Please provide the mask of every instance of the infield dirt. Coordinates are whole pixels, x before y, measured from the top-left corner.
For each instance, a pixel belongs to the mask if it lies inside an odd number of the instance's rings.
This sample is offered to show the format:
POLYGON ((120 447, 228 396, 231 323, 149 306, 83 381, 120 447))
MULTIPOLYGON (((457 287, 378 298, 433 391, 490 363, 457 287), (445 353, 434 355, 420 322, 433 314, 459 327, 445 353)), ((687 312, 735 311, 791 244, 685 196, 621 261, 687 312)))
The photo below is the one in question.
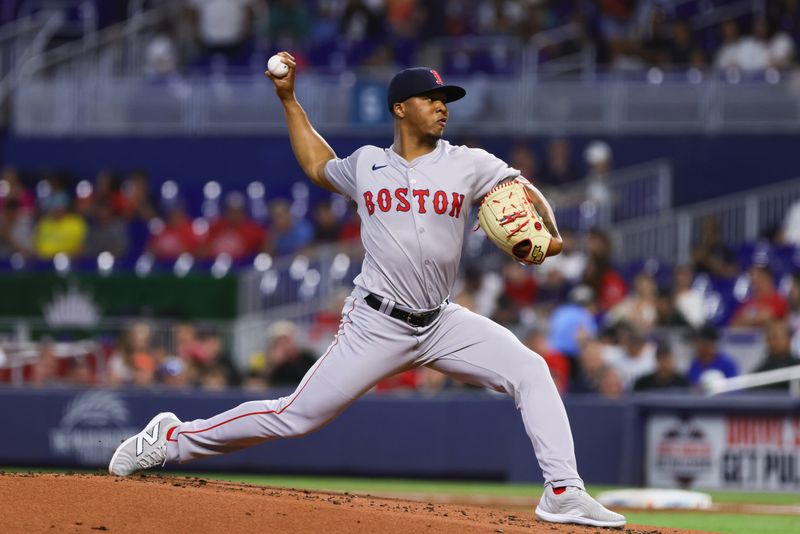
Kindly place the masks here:
POLYGON ((481 507, 428 503, 360 495, 280 489, 184 477, 142 475, 124 479, 105 475, 43 474, 7 474, 0 474, 0 531, 5 533, 56 532, 153 532, 182 533, 186 532, 231 534, 240 532, 349 534, 354 533, 391 534, 432 533, 502 533, 595 534, 615 532, 627 534, 671 534, 689 531, 632 525, 622 530, 615 530, 540 523, 535 519, 532 502, 530 512, 508 511, 481 507))

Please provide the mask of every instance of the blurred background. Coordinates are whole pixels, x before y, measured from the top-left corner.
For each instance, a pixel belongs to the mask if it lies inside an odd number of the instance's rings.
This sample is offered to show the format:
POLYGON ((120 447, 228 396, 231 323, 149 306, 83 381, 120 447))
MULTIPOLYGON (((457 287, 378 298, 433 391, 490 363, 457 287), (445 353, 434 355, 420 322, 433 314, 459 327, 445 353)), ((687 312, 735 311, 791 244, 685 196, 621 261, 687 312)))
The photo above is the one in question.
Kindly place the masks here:
MULTIPOLYGON (((468 232, 453 300, 510 328, 524 343, 546 359, 572 418, 582 472, 589 482, 782 489, 800 488, 800 459, 790 444, 800 437, 800 386, 786 381, 708 400, 701 385, 715 379, 797 366, 800 353, 800 1, 781 0, 2 0, 0 13, 0 413, 28 429, 35 412, 39 441, 0 444, 0 465, 103 465, 117 435, 134 433, 152 410, 172 409, 181 417, 209 415, 243 400, 286 395, 325 349, 338 327, 342 304, 361 265, 358 216, 345 198, 310 187, 291 154, 280 104, 263 72, 271 54, 288 49, 298 60, 297 94, 312 121, 341 157, 364 144, 391 144, 385 85, 397 69, 426 64, 467 89, 468 97, 450 106, 449 141, 487 149, 530 177, 552 199, 565 242, 564 253, 533 269, 508 260, 478 232, 468 232), (749 480, 748 459, 761 466, 749 480)), ((536 480, 539 474, 511 402, 494 393, 463 386, 423 367, 383 381, 339 423, 302 442, 269 445, 282 460, 251 451, 206 464, 210 468, 536 480), (477 405, 483 413, 479 424, 471 414, 477 405), (474 466, 476 454, 494 460, 474 466)))

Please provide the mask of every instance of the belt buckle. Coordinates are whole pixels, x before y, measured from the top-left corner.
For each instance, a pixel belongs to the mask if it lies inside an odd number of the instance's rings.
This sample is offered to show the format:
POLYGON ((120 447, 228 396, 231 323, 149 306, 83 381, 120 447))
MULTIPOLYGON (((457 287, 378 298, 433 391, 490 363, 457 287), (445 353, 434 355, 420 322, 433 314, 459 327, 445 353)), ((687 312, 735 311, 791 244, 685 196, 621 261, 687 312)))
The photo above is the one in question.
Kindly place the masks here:
POLYGON ((419 324, 415 324, 416 322, 417 315, 414 314, 409 312, 406 318, 406 321, 409 326, 414 327, 421 327, 425 325, 419 324))

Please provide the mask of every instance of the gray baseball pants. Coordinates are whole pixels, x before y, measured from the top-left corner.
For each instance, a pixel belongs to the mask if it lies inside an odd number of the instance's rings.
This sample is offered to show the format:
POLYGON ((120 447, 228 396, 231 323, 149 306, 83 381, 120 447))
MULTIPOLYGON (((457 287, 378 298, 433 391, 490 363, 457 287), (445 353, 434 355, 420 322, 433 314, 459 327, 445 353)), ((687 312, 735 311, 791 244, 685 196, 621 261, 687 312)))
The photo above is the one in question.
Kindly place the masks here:
POLYGON ((182 462, 231 452, 276 438, 297 437, 313 432, 332 420, 383 378, 422 365, 430 367, 458 380, 507 393, 514 398, 547 483, 584 487, 577 471, 572 437, 566 412, 545 362, 539 355, 529 350, 507 329, 456 304, 447 303, 434 323, 424 328, 414 327, 371 308, 363 301, 364 289, 356 288, 345 303, 338 333, 327 350, 307 373, 293 394, 279 399, 251 401, 208 419, 184 422, 173 431, 167 446, 167 462, 182 462))

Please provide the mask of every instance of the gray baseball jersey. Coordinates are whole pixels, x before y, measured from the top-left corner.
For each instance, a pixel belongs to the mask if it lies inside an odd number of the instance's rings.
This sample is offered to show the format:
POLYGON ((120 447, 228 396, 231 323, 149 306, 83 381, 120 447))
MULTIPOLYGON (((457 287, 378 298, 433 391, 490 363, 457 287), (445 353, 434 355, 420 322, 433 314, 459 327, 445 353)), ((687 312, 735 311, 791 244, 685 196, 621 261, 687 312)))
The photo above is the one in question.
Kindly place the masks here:
POLYGON ((340 191, 357 202, 362 222, 362 238, 366 251, 363 268, 343 309, 339 331, 330 346, 305 376, 294 393, 282 399, 251 401, 211 418, 182 423, 169 436, 166 461, 186 461, 232 451, 272 439, 304 435, 325 425, 383 378, 419 366, 428 366, 459 380, 507 393, 514 398, 547 483, 584 487, 576 468, 572 438, 566 413, 544 359, 524 346, 509 330, 446 299, 456 278, 469 206, 504 178, 518 176, 519 172, 482 150, 453 146, 441 139, 433 151, 408 163, 393 150, 366 145, 347 158, 330 160, 325 169, 329 181, 340 191), (393 309, 408 311, 439 310, 435 320, 425 326, 415 326, 390 315, 393 309), (369 294, 381 300, 379 310, 366 304, 369 294))
POLYGON ((408 162, 392 149, 364 146, 347 158, 330 160, 325 169, 326 178, 339 190, 357 203, 362 226, 361 235, 366 253, 361 273, 354 284, 414 309, 431 309, 442 303, 447 297, 456 279, 470 206, 504 178, 519 176, 520 172, 484 150, 452 145, 441 139, 432 152, 408 162))

